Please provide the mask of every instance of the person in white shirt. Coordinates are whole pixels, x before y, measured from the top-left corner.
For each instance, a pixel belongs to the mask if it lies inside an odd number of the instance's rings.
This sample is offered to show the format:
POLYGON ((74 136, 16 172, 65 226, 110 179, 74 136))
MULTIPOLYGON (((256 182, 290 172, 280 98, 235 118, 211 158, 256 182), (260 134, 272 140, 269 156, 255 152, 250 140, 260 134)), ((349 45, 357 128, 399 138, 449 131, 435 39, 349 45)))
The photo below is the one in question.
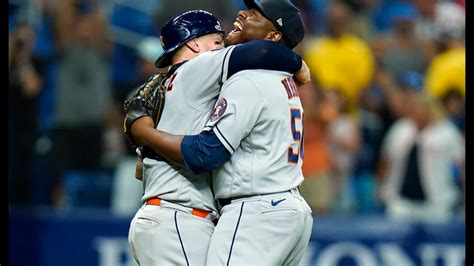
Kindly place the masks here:
POLYGON ((382 143, 380 168, 379 176, 382 182, 379 192, 380 196, 386 207, 387 215, 392 218, 413 219, 419 221, 442 222, 452 219, 456 206, 460 199, 460 188, 456 182, 456 174, 463 180, 465 154, 464 139, 456 128, 445 116, 440 104, 423 91, 417 91, 407 101, 406 106, 409 110, 409 114, 405 117, 398 119, 389 129, 382 143))

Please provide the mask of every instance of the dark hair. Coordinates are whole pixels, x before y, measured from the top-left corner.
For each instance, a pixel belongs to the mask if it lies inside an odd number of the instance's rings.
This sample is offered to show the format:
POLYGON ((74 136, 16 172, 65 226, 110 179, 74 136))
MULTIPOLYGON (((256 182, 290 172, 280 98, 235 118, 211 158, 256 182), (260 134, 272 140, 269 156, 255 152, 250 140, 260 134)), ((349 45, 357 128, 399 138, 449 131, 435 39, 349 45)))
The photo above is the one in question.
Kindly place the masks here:
POLYGON ((78 13, 82 15, 88 14, 94 11, 95 11, 96 7, 96 3, 95 5, 92 1, 80 0, 75 3, 75 8, 78 13))
POLYGON ((450 100, 455 99, 460 100, 464 100, 464 97, 462 93, 461 94, 461 90, 456 87, 449 87, 442 95, 440 98, 443 103, 444 104, 445 104, 450 100))

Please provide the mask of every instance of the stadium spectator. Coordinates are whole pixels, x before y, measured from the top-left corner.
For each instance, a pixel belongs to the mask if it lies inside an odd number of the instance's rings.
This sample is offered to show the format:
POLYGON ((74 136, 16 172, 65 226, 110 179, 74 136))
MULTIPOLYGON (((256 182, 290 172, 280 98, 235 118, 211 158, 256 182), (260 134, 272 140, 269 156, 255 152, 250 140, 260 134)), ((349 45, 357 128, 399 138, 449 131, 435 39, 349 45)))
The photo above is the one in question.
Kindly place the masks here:
POLYGON ((138 44, 136 50, 139 64, 138 67, 139 73, 136 78, 125 83, 120 87, 115 90, 114 101, 113 122, 115 130, 120 132, 121 140, 120 145, 124 151, 120 159, 115 166, 115 179, 112 188, 111 209, 114 214, 121 215, 133 215, 139 207, 141 203, 140 199, 143 192, 142 183, 134 178, 137 159, 136 151, 132 147, 123 133, 123 120, 124 116, 123 103, 134 90, 141 84, 147 81, 149 77, 157 73, 158 69, 153 65, 163 50, 159 38, 155 37, 146 37, 138 44))
POLYGON ((330 209, 333 199, 333 195, 329 172, 331 165, 330 157, 326 141, 326 136, 324 126, 319 111, 321 101, 320 90, 311 82, 299 87, 299 93, 304 110, 304 163, 302 168, 305 179, 300 188, 302 194, 311 208, 316 213, 327 213, 331 211, 330 209))
POLYGON ((404 72, 401 76, 398 81, 394 81, 386 71, 379 65, 374 81, 372 85, 365 90, 360 99, 359 119, 362 135, 362 145, 356 158, 354 178, 354 186, 356 201, 358 207, 360 211, 378 211, 380 206, 376 201, 375 194, 376 185, 375 174, 378 165, 380 148, 383 138, 395 120, 409 115, 410 110, 406 108, 407 101, 413 97, 414 91, 422 89, 423 83, 423 78, 421 74, 411 71, 404 72))
POLYGON ((353 185, 355 205, 357 211, 361 213, 373 212, 378 211, 378 206, 375 195, 376 189, 376 179, 374 174, 376 169, 379 158, 379 151, 384 131, 384 126, 381 113, 382 105, 385 105, 382 93, 376 89, 371 87, 363 92, 359 100, 359 108, 357 114, 357 120, 359 125, 360 137, 360 146, 355 157, 353 175, 353 185))
POLYGON ((325 131, 327 143, 332 164, 330 171, 330 175, 334 193, 334 201, 332 204, 332 211, 337 212, 350 212, 354 210, 355 206, 352 184, 355 157, 360 146, 360 136, 359 127, 354 118, 349 114, 348 109, 347 101, 342 93, 336 88, 324 88, 322 91, 321 116, 325 124, 325 131))
POLYGON ((466 65, 465 67, 466 56, 464 39, 465 35, 465 14, 461 7, 453 3, 443 3, 439 8, 436 22, 438 33, 436 38, 438 49, 438 53, 430 63, 426 73, 426 87, 433 96, 438 99, 442 98, 448 89, 457 88, 464 98, 465 92, 465 85, 466 65))
POLYGON ((436 36, 436 31, 437 31, 435 23, 436 11, 436 1, 432 0, 415 0, 414 3, 419 15, 419 16, 415 22, 415 33, 419 36, 423 38, 430 39, 434 39, 436 36))
POLYGON ((37 111, 38 98, 43 86, 43 76, 44 62, 31 53, 34 45, 36 35, 31 25, 25 22, 18 22, 10 33, 9 40, 9 98, 8 102, 9 110, 9 158, 9 166, 10 202, 14 204, 32 204, 33 184, 35 161, 35 146, 39 131, 37 111))
POLYGON ((429 56, 428 51, 424 49, 423 45, 419 37, 415 34, 414 25, 418 14, 415 8, 409 3, 402 3, 398 4, 394 4, 390 7, 389 11, 392 28, 386 33, 382 34, 373 41, 372 48, 377 60, 379 60, 382 66, 394 80, 398 80, 401 74, 407 71, 415 71, 419 73, 424 73, 427 65, 429 56))
POLYGON ((353 109, 361 91, 368 85, 372 78, 374 71, 374 63, 372 54, 367 43, 355 35, 349 32, 348 23, 350 15, 350 11, 346 5, 340 2, 331 2, 328 7, 326 15, 328 34, 306 42, 305 50, 303 56, 309 67, 313 75, 313 79, 319 86, 327 88, 339 88, 346 98, 348 102, 349 109, 353 109))
POLYGON ((460 131, 464 136, 465 132, 465 100, 462 94, 459 89, 455 88, 451 88, 446 90, 441 99, 441 101, 446 111, 447 116, 450 120, 460 131))
POLYGON ((414 5, 417 11, 418 11, 418 15, 414 23, 414 27, 415 35, 418 36, 420 44, 425 52, 428 61, 430 61, 436 53, 435 39, 437 34, 437 26, 435 22, 436 18, 437 1, 433 0, 414 0, 414 5))
POLYGON ((111 49, 105 14, 96 2, 83 0, 66 0, 59 3, 55 24, 56 32, 56 48, 59 56, 58 75, 55 104, 54 161, 55 165, 54 169, 55 187, 52 197, 54 206, 62 206, 64 197, 63 177, 71 170, 76 170, 93 172, 102 170, 103 141, 104 127, 104 117, 111 100, 110 64, 109 60, 111 49))
POLYGON ((405 100, 405 105, 409 110, 409 114, 405 117, 399 119, 392 125, 384 139, 378 176, 381 182, 379 195, 386 208, 387 216, 394 218, 430 222, 444 222, 454 217, 456 209, 461 199, 461 192, 456 183, 454 174, 459 173, 464 176, 464 141, 461 135, 452 123, 447 120, 440 104, 422 90, 414 92, 414 96, 405 100))
POLYGON ((374 36, 375 32, 375 28, 373 24, 372 20, 375 10, 379 6, 378 0, 366 0, 362 1, 358 0, 342 0, 349 8, 351 12, 348 24, 349 30, 351 32, 362 39, 367 42, 371 42, 374 36))
POLYGON ((376 112, 382 120, 382 134, 384 135, 393 122, 398 119, 405 116, 409 113, 409 109, 406 108, 406 99, 411 97, 413 93, 413 90, 419 90, 423 85, 423 78, 420 73, 413 71, 408 71, 401 73, 398 79, 394 80, 386 70, 381 66, 379 66, 375 76, 374 82, 368 91, 372 91, 371 94, 378 98, 374 107, 376 112))

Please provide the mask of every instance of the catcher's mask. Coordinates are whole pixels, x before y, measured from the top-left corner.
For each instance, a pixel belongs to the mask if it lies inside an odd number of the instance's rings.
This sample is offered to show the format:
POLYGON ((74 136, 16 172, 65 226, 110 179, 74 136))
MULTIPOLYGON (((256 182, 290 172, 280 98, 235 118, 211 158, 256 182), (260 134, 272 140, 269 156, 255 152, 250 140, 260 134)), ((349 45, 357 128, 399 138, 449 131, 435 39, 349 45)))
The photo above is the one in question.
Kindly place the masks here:
POLYGON ((224 33, 218 20, 209 12, 201 10, 194 10, 186 12, 171 19, 165 23, 161 30, 160 37, 162 45, 164 50, 155 62, 155 66, 158 68, 162 68, 171 65, 171 58, 174 52, 180 47, 193 38, 213 33, 224 33))

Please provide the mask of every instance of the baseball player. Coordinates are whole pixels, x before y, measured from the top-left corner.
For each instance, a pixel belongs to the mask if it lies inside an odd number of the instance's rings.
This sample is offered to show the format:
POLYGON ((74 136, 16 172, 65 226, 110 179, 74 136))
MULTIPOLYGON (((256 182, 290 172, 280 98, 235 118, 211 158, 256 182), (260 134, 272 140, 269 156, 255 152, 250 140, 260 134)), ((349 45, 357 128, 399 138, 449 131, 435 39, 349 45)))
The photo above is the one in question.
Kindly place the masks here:
MULTIPOLYGON (((147 135, 142 139, 158 153, 178 164, 184 165, 194 173, 213 171, 213 189, 220 206, 220 218, 211 240, 207 261, 209 265, 246 265, 250 264, 267 265, 297 265, 304 254, 311 234, 313 220, 310 208, 299 193, 298 187, 304 179, 301 170, 304 155, 303 144, 303 110, 296 85, 291 75, 281 71, 255 70, 248 70, 237 73, 224 82, 221 93, 205 128, 200 134, 183 136, 169 134, 160 130, 148 130, 146 134, 142 134, 153 125, 149 117, 138 120, 132 128, 132 135, 147 135)), ((240 11, 235 23, 235 30, 230 33, 225 41, 230 45, 266 36, 293 49, 304 37, 304 26, 299 10, 289 0, 244 0, 249 10, 240 11)))
MULTIPOLYGON (((218 21, 209 13, 204 11, 189 11, 168 21, 161 30, 161 38, 164 50, 156 62, 158 69, 171 65, 166 85, 167 89, 163 112, 157 128, 176 134, 197 134, 203 128, 220 91, 221 84, 241 69, 264 68, 294 72, 302 67, 301 57, 295 54, 289 49, 276 43, 267 41, 258 41, 213 51, 223 47, 223 33, 218 21)), ((209 243, 214 229, 214 222, 218 216, 216 203, 211 187, 209 173, 196 174, 184 168, 180 168, 169 164, 153 152, 143 150, 143 178, 144 194, 142 198, 143 206, 138 210, 131 223, 129 233, 129 242, 132 254, 140 265, 205 265, 209 243)), ((130 110, 125 121, 126 126, 130 127, 141 115, 139 110, 130 110)), ((141 144, 147 144, 138 137, 134 140, 141 144)))

